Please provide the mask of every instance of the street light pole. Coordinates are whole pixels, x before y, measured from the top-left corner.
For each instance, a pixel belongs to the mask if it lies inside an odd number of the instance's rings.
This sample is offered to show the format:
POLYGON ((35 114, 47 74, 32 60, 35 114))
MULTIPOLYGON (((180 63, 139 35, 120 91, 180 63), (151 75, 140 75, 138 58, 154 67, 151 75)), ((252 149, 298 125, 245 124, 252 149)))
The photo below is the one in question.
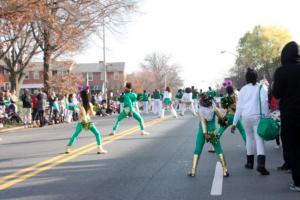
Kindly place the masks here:
POLYGON ((87 71, 86 76, 86 86, 89 86, 88 73, 87 71))
POLYGON ((105 97, 105 98, 107 102, 107 73, 106 58, 106 43, 105 38, 106 40, 105 35, 105 18, 103 18, 103 58, 104 74, 104 81, 103 86, 104 84, 103 91, 104 89, 103 93, 105 97))
POLYGON ((164 79, 164 83, 166 89, 167 86, 167 73, 166 73, 164 79))
POLYGON ((229 51, 226 51, 224 50, 220 52, 222 54, 227 53, 232 55, 236 57, 237 59, 238 55, 229 51))

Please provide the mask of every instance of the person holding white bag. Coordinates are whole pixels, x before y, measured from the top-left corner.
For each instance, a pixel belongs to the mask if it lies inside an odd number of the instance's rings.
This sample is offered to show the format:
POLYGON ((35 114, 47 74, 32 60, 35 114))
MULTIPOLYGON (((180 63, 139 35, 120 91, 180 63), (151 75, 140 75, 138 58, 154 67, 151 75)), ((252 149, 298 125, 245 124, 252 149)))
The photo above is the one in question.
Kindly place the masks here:
POLYGON ((239 97, 237 104, 236 112, 234 118, 233 125, 231 129, 231 133, 235 131, 238 120, 242 117, 243 124, 246 131, 246 142, 247 158, 247 162, 244 167, 248 169, 253 169, 254 163, 254 152, 255 154, 254 144, 256 144, 257 162, 257 166, 256 170, 262 175, 269 175, 269 173, 265 167, 265 163, 266 159, 265 153, 264 140, 258 135, 257 130, 260 118, 260 105, 259 94, 261 99, 262 113, 263 116, 267 116, 269 114, 268 101, 268 93, 267 88, 264 84, 262 85, 257 83, 257 73, 255 70, 248 68, 246 74, 246 80, 247 84, 240 90, 239 97))

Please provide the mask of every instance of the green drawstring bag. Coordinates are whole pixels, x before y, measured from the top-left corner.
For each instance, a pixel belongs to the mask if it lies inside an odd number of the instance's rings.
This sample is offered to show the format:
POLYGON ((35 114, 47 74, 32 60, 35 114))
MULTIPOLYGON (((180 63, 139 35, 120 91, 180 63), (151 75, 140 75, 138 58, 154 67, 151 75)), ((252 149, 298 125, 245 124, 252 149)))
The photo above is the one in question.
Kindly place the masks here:
POLYGON ((262 85, 260 85, 259 92, 260 113, 260 120, 258 126, 257 132, 258 134, 263 140, 268 141, 276 139, 276 138, 279 134, 280 130, 280 126, 279 125, 276 121, 271 118, 265 117, 262 116, 261 99, 260 92, 262 88, 262 85))

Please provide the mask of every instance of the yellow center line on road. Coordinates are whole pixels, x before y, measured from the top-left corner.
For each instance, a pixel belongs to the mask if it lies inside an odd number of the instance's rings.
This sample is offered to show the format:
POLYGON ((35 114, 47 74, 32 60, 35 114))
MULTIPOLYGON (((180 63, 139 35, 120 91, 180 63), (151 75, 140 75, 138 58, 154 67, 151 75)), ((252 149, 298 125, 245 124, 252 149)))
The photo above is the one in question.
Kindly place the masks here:
MULTIPOLYGON (((31 167, 26 168, 9 175, 6 176, 0 179, 2 182, 6 181, 7 182, 1 184, 0 186, 0 190, 3 190, 24 181, 29 178, 34 176, 42 172, 52 168, 60 164, 68 161, 88 152, 89 152, 97 148, 97 146, 95 146, 95 142, 94 141, 93 143, 86 145, 75 150, 70 154, 65 154, 57 156, 37 164, 31 167), (12 179, 14 180, 7 181, 5 180, 10 180, 8 179, 12 179), (25 175, 19 176, 17 175, 23 174, 25 175), (29 172, 31 172, 26 174, 23 173, 29 172), (17 178, 14 177, 18 176, 17 178)), ((107 137, 104 139, 102 144, 105 145, 131 134, 134 133, 139 130, 139 127, 135 127, 131 128, 120 133, 114 136, 107 137)), ((161 122, 162 121, 164 120, 161 119, 156 119, 151 121, 150 121, 145 124, 145 128, 161 122)), ((164 121, 165 120, 171 118, 170 117, 165 117, 164 121)))
MULTIPOLYGON (((61 154, 59 155, 54 157, 36 164, 34 165, 23 169, 8 175, 1 178, 0 179, 0 184, 10 179, 14 178, 19 175, 35 170, 41 166, 49 164, 62 158, 68 156, 68 154, 61 154)), ((92 143, 85 145, 72 151, 70 154, 74 154, 84 149, 94 145, 97 143, 93 142, 92 143)), ((133 130, 134 130, 139 126, 135 126, 135 127, 129 129, 121 132, 118 135, 125 133, 128 131, 133 130)), ((114 136, 105 137, 103 141, 105 141, 109 139, 115 138, 117 135, 114 136)))

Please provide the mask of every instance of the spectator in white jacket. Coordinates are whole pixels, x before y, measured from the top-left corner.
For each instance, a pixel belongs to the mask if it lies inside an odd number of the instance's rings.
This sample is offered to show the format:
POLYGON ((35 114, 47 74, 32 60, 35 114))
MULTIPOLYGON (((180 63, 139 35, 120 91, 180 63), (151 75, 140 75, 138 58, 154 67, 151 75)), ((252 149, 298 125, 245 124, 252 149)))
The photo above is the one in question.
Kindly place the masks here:
POLYGON ((236 125, 239 119, 242 118, 243 124, 247 135, 246 139, 247 161, 245 168, 249 169, 253 169, 254 161, 254 151, 255 153, 254 144, 254 140, 256 145, 257 159, 257 166, 256 170, 263 175, 269 175, 269 173, 265 167, 265 162, 266 158, 265 153, 264 142, 262 138, 258 135, 257 130, 260 118, 260 107, 259 94, 261 98, 262 115, 269 115, 268 100, 268 93, 267 88, 263 83, 262 85, 257 83, 257 73, 255 70, 248 68, 246 74, 246 80, 247 84, 240 90, 239 97, 237 104, 236 112, 234 118, 233 125, 231 131, 234 132, 236 128, 236 125))

